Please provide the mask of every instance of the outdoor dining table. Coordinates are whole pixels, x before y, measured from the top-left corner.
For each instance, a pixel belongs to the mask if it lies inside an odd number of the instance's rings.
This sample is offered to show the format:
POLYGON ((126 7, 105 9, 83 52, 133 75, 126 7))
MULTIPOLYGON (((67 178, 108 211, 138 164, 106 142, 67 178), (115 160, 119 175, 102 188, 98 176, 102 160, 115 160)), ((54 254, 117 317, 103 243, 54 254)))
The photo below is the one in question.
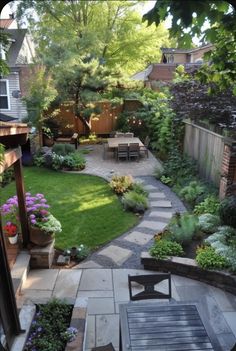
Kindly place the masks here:
POLYGON ((124 144, 137 143, 140 145, 138 146, 144 146, 141 140, 137 137, 119 137, 115 138, 109 138, 107 139, 108 145, 108 147, 112 149, 116 149, 118 148, 118 144, 124 144))
POLYGON ((204 313, 196 303, 171 303, 167 304, 159 303, 131 303, 119 305, 120 313, 120 350, 125 351, 180 351, 193 350, 222 351, 219 343, 204 313))

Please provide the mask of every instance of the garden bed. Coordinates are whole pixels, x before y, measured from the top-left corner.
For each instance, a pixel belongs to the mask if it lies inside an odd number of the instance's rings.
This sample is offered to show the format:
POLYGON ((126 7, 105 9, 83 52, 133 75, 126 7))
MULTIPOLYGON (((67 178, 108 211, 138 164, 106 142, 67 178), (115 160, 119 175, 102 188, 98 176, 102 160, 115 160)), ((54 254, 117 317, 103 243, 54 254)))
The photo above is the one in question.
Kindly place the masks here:
POLYGON ((142 252, 141 257, 141 262, 145 268, 143 269, 158 271, 166 271, 189 278, 197 280, 214 286, 222 289, 236 295, 236 275, 226 271, 210 270, 203 269, 197 265, 196 261, 193 259, 182 257, 175 257, 175 256, 164 259, 156 259, 151 256, 148 252, 142 252))

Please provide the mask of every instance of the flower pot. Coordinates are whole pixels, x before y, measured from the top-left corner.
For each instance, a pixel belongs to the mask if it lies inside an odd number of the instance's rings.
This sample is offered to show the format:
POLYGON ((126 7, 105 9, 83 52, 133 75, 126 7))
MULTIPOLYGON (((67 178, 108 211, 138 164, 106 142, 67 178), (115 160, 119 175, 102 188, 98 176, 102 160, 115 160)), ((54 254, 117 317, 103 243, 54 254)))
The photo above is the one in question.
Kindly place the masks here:
POLYGON ((41 229, 36 227, 30 227, 30 241, 34 244, 35 244, 39 246, 45 246, 49 244, 53 241, 54 237, 54 233, 48 233, 41 229))
POLYGON ((48 136, 43 135, 43 142, 44 146, 46 146, 50 147, 54 145, 54 139, 52 138, 46 137, 48 136))
POLYGON ((16 244, 18 239, 18 234, 14 235, 16 236, 9 237, 11 236, 8 237, 10 244, 16 244))

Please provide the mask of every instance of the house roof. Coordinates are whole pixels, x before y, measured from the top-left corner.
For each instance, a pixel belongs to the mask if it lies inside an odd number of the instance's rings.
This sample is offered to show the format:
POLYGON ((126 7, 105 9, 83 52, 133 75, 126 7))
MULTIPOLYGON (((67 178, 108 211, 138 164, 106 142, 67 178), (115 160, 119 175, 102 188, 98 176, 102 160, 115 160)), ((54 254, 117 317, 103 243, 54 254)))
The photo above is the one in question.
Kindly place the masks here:
POLYGON ((5 29, 5 32, 9 34, 12 41, 13 41, 9 49, 8 54, 8 63, 9 67, 13 67, 17 66, 16 62, 21 48, 26 34, 27 33, 27 29, 5 29))
POLYGON ((209 44, 205 44, 199 47, 190 49, 185 49, 169 48, 161 48, 162 53, 164 54, 171 53, 169 54, 178 53, 182 54, 184 53, 189 54, 196 51, 209 47, 209 48, 213 46, 213 44, 207 43, 209 44))
POLYGON ((0 19, 0 28, 9 28, 12 23, 13 23, 14 19, 10 18, 6 19, 0 19))
POLYGON ((153 66, 152 64, 150 65, 144 70, 136 73, 130 77, 131 79, 135 80, 139 80, 143 81, 148 80, 148 77, 152 70, 153 66))

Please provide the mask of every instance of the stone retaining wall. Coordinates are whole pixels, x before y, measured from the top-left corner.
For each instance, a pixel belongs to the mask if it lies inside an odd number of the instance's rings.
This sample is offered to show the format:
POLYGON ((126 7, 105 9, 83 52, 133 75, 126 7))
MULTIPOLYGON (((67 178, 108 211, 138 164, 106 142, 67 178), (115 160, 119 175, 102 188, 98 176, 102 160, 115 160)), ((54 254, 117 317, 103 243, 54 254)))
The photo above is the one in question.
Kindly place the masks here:
POLYGON ((177 257, 173 257, 166 259, 156 259, 150 256, 149 252, 142 252, 141 257, 141 262, 144 266, 144 269, 162 271, 166 271, 189 278, 197 280, 217 287, 236 295, 236 275, 227 272, 211 270, 207 270, 200 268, 197 264, 195 260, 187 258, 177 257))

